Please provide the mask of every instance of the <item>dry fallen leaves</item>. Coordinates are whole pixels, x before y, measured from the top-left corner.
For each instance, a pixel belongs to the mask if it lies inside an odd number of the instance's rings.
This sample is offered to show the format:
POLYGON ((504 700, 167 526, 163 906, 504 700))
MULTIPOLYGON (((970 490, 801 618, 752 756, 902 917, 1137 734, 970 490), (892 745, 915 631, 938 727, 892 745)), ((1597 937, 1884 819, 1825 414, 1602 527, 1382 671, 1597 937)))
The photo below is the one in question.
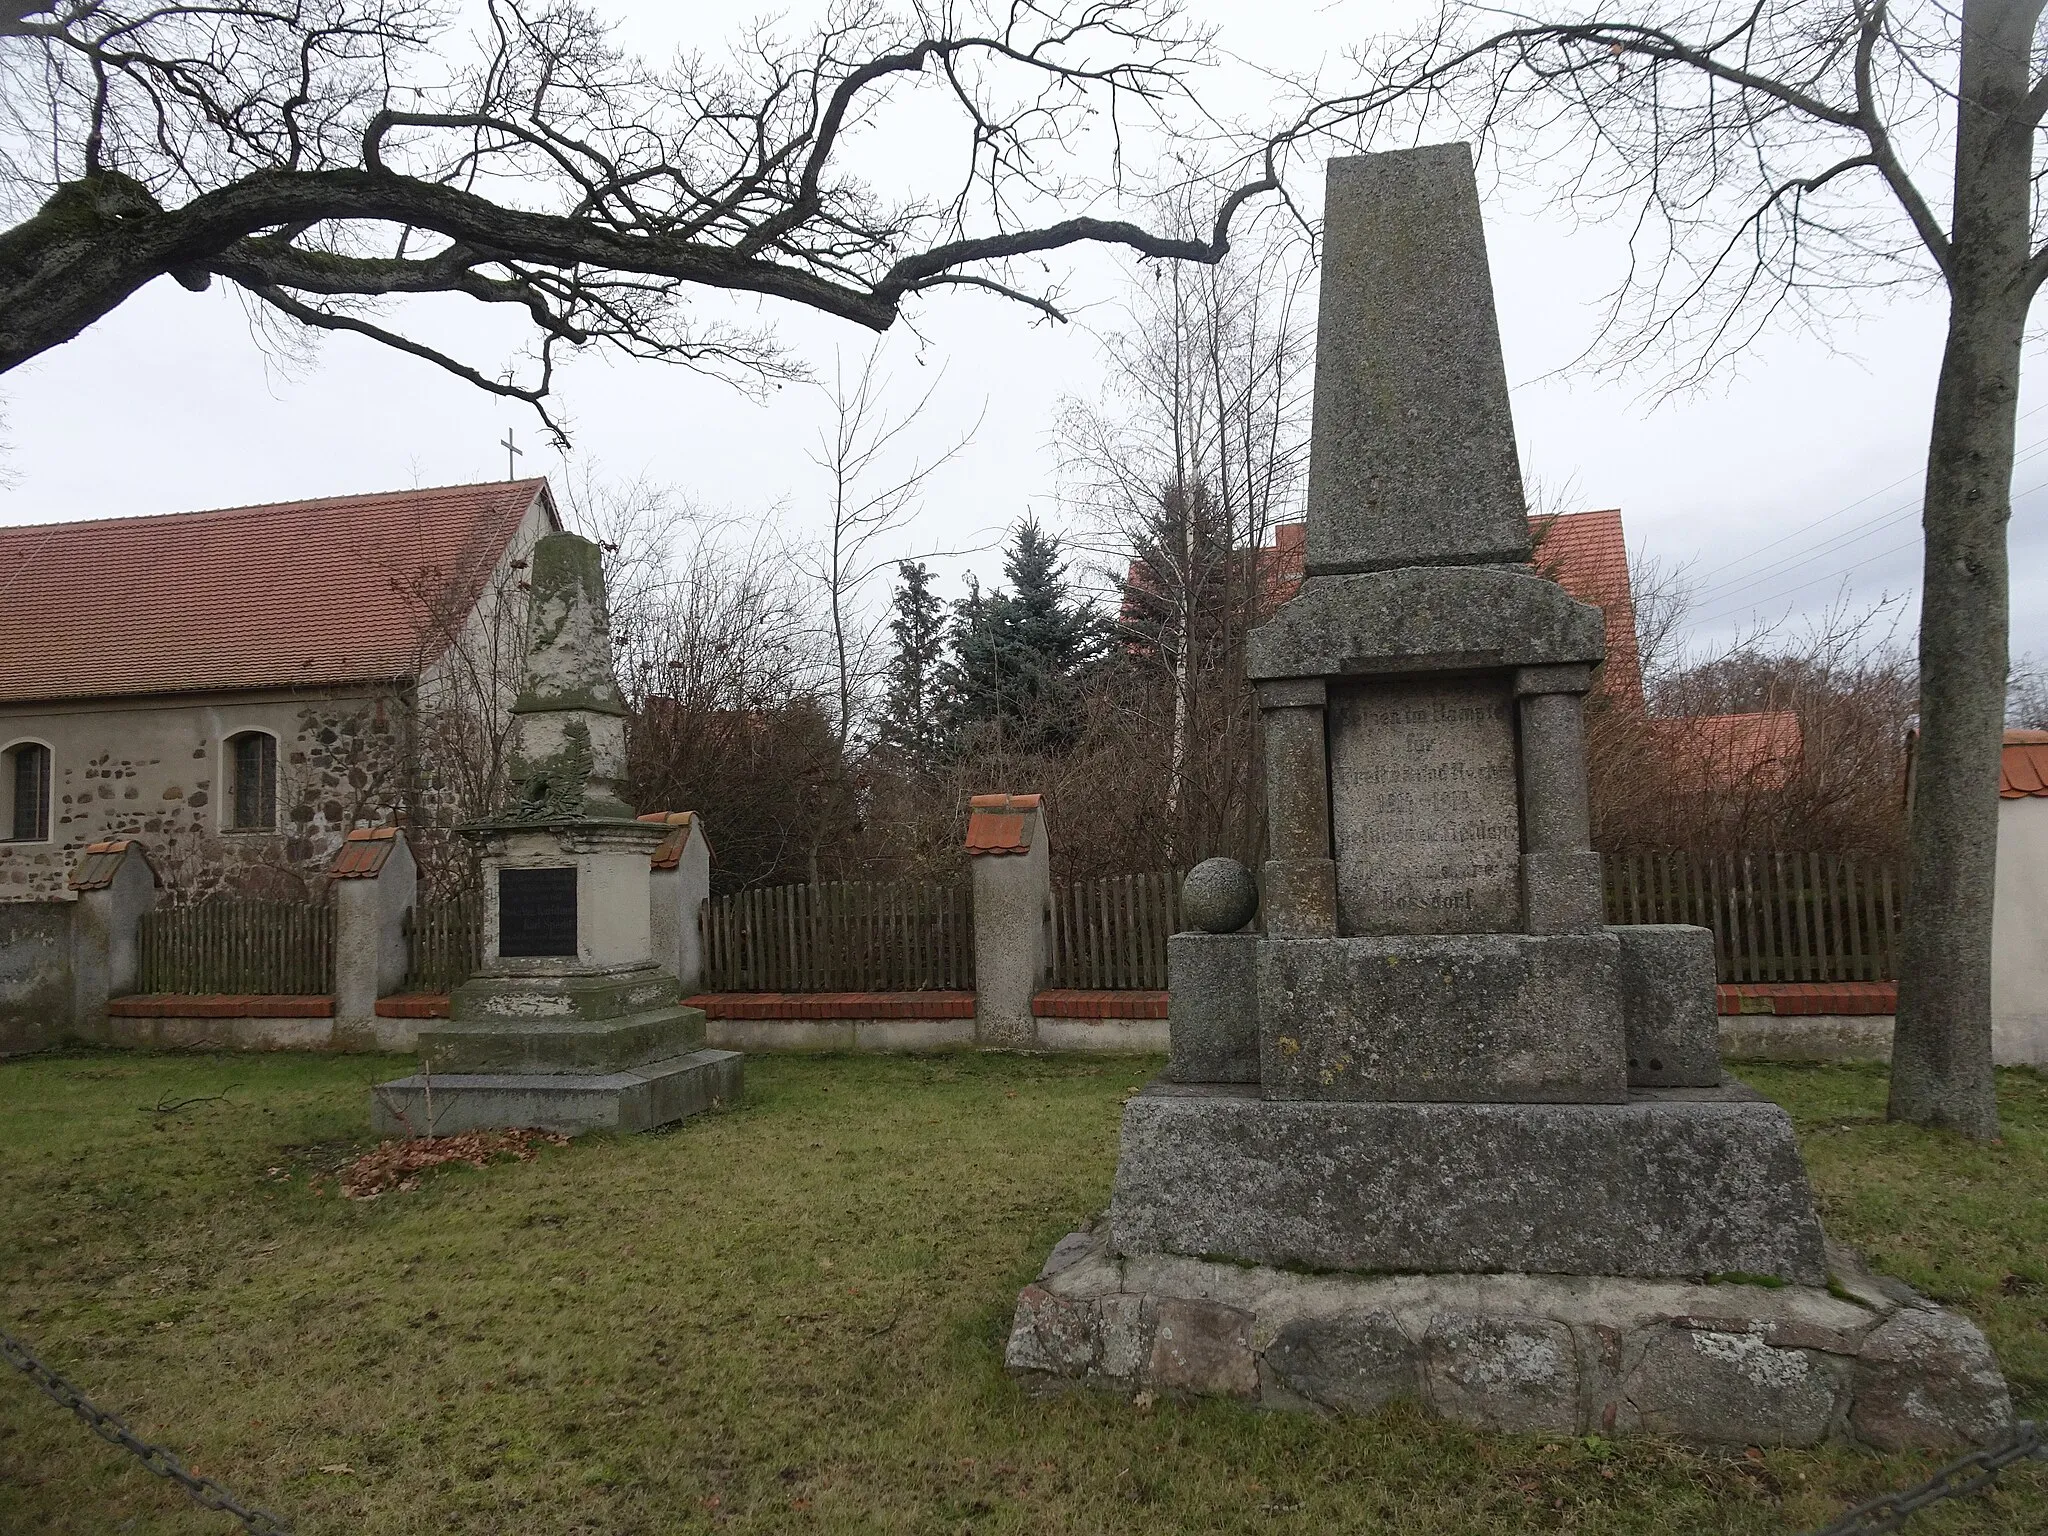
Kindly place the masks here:
POLYGON ((533 1160, 540 1144, 563 1146, 569 1141, 562 1133, 532 1128, 480 1130, 445 1136, 387 1141, 338 1170, 339 1191, 349 1199, 370 1199, 391 1191, 415 1191, 419 1186, 421 1173, 432 1168, 458 1162, 480 1169, 503 1157, 525 1162, 533 1160))

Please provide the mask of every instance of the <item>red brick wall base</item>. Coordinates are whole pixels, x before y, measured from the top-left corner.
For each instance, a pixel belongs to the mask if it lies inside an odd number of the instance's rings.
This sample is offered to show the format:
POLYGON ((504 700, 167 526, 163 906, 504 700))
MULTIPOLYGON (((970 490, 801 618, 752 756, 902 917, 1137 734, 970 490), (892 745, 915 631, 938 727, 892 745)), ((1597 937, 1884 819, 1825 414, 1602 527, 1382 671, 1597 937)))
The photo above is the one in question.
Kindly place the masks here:
POLYGON ((1818 1015, 1851 1016, 1890 1015, 1896 1012, 1896 982, 1809 983, 1750 983, 1717 986, 1717 1011, 1723 1015, 1818 1015))

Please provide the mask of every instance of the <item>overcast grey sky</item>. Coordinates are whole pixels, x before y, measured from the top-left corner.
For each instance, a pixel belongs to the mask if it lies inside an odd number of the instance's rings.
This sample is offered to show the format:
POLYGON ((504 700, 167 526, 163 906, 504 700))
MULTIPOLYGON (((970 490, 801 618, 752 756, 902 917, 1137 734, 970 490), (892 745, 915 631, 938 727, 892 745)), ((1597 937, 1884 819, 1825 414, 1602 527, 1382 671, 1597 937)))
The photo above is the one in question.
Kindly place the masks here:
MULTIPOLYGON (((1572 230, 1524 194, 1489 201, 1487 231, 1524 466, 1579 508, 1621 507, 1634 549, 1693 567, 1705 584, 1694 637, 1708 643, 1750 620, 1812 611, 1847 591, 1854 602, 1912 593, 1918 579, 1917 496, 1942 331, 1939 299, 1890 299, 1829 339, 1773 335, 1712 392, 1650 406, 1651 374, 1613 386, 1555 372, 1584 348, 1625 251, 1615 231, 1572 230)), ((237 300, 160 281, 75 342, 0 380, 6 442, 0 521, 17 522, 169 511, 502 477, 508 427, 524 450, 517 472, 562 472, 529 413, 352 337, 327 339, 309 366, 283 369, 255 344, 237 300)), ((900 397, 915 397, 941 368, 946 383, 924 426, 937 445, 987 414, 972 446, 935 481, 912 540, 923 548, 957 543, 1030 510, 1057 519, 1049 429, 1061 395, 1092 392, 1100 369, 1092 324, 1114 324, 1117 263, 1083 256, 1074 263, 1074 292, 1093 303, 1074 324, 1053 327, 998 299, 968 295, 934 297, 886 343, 900 397)), ((792 385, 760 404, 680 369, 584 357, 558 377, 577 452, 615 476, 650 475, 703 505, 753 516, 781 507, 793 537, 814 524, 824 487, 804 456, 823 416, 817 391, 792 385)), ((2048 450, 2048 379, 2036 344, 2023 409, 2012 540, 2015 650, 2048 653, 2048 450)), ((1215 0, 1225 44, 1273 65, 1300 70, 1337 54, 1377 12, 1304 0, 1215 0)), ((717 1, 676 17, 666 8, 617 0, 652 47, 683 37, 709 48, 755 7, 717 1)), ((821 373, 870 344, 868 333, 804 312, 778 315, 782 336, 821 373)), ((506 352, 521 339, 461 300, 413 300, 420 324, 506 352)), ((966 567, 995 575, 993 552, 948 566, 949 593, 966 567)), ((1242 73, 1224 88, 1248 102, 1257 85, 1242 73)))

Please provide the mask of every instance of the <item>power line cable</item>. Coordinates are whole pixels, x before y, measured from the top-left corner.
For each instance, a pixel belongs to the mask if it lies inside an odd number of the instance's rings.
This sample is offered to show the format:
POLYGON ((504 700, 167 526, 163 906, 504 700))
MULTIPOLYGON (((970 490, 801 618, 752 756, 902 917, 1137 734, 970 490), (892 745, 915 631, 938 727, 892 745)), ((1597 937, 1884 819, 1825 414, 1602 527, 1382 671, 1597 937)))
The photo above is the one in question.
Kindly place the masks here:
MULTIPOLYGON (((1917 537, 1824 574, 1753 600, 1726 604, 1703 615, 1687 626, 1689 630, 1747 610, 1752 611, 1818 584, 1847 575, 1855 570, 1889 556, 1918 546, 1921 542, 1917 537)), ((2048 480, 2043 480, 2014 495, 2014 501, 2048 488, 2048 480)))
MULTIPOLYGON (((1922 467, 1849 503, 1833 512, 1796 527, 1777 539, 1751 550, 1748 554, 1702 573, 1703 579, 1740 565, 1749 559, 1849 512, 1871 500, 1916 478, 1924 478, 1925 471, 1922 467)), ((2015 424, 2048 410, 2048 401, 2017 416, 2015 424)))
MULTIPOLYGON (((1721 582, 1707 584, 1698 591, 1697 600, 1707 602, 1715 600, 1716 596, 1743 584, 1766 581, 1806 561, 1839 551, 1919 512, 1924 498, 1916 497, 1913 501, 1894 508, 1810 546, 1806 546, 1767 565, 1721 582)), ((2048 451, 2048 438, 2031 445, 2014 459, 2015 469, 2048 451)), ((1719 569, 1730 570, 1732 563, 1719 569)))

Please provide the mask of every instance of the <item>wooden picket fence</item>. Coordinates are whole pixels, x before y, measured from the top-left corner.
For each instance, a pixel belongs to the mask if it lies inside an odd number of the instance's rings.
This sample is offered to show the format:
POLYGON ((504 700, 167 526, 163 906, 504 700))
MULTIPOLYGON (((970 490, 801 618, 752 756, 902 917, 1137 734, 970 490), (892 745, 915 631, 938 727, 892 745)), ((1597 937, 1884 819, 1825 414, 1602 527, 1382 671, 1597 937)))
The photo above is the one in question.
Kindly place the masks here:
POLYGON ((1181 872, 1166 871, 1077 881, 1055 887, 1052 899, 1052 985, 1057 988, 1124 990, 1164 989, 1167 985, 1167 938, 1180 927, 1181 872))
POLYGON ((156 908, 144 914, 140 925, 139 988, 144 993, 321 995, 332 991, 334 921, 332 904, 217 897, 197 903, 156 908))
POLYGON ((1731 855, 1609 854, 1603 860, 1607 919, 1611 924, 1687 923, 1714 931, 1718 977, 1723 983, 1881 981, 1894 979, 1905 887, 1899 871, 1886 861, 1825 854, 1763 851, 1731 855))
POLYGON ((975 985, 970 885, 902 881, 898 882, 831 882, 753 889, 707 900, 700 915, 707 990, 796 992, 967 989, 975 985))
POLYGON ((469 978, 482 964, 484 915, 482 891, 471 890, 448 897, 418 902, 405 916, 404 929, 408 950, 408 967, 404 990, 411 992, 448 992, 469 978))

